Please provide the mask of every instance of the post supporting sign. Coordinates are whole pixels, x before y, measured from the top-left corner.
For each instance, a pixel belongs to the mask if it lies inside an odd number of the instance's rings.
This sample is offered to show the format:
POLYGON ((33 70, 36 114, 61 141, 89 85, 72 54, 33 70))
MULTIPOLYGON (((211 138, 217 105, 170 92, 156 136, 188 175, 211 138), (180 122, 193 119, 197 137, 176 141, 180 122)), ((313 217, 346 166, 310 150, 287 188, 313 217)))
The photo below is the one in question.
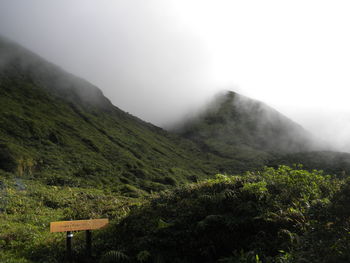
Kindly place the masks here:
POLYGON ((103 219, 78 220, 72 221, 66 221, 50 222, 50 232, 67 232, 66 238, 66 242, 67 256, 68 261, 72 261, 72 245, 73 231, 81 231, 86 230, 86 253, 87 257, 91 257, 92 239, 92 234, 91 230, 101 229, 109 224, 109 220, 105 218, 103 219))
POLYGON ((73 233, 71 231, 67 231, 66 234, 66 257, 69 263, 70 262, 72 261, 72 243, 73 233))

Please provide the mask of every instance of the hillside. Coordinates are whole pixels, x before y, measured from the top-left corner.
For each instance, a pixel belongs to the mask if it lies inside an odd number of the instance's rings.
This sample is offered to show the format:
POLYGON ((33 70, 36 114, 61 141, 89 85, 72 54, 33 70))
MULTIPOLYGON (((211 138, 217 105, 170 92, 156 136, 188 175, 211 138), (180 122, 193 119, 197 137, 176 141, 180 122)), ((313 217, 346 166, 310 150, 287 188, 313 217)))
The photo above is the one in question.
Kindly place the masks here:
MULTIPOLYGON (((316 140, 302 127, 270 107, 261 102, 253 100, 231 91, 219 95, 203 110, 195 116, 176 126, 173 131, 195 142, 204 150, 228 159, 235 160, 237 166, 242 166, 241 172, 246 167, 248 162, 248 169, 266 164, 268 160, 284 154, 305 151, 309 151, 316 148, 316 140)), ((228 169, 224 165, 222 170, 228 169)))
MULTIPOLYGON (((102 93, 99 89, 86 81, 70 74, 20 46, 1 37, 0 42, 0 102, 2 106, 0 110, 0 169, 23 176, 35 176, 52 185, 88 185, 96 187, 103 187, 107 184, 110 188, 123 193, 136 196, 145 192, 162 190, 177 184, 196 180, 217 172, 238 173, 259 168, 265 165, 274 164, 286 154, 305 152, 315 149, 315 139, 299 125, 261 102, 255 101, 233 92, 228 92, 219 96, 204 110, 197 116, 188 120, 176 129, 177 136, 141 120, 115 107, 102 93)), ((318 162, 309 162, 311 168, 325 168, 318 162)), ((293 161, 300 163, 305 159, 293 157, 293 161)))
POLYGON ((16 174, 20 177, 39 177, 49 184, 58 185, 106 187, 131 195, 137 195, 145 191, 158 191, 179 183, 192 181, 216 171, 205 163, 207 157, 192 143, 132 116, 113 106, 100 90, 89 83, 68 73, 18 45, 1 38, 0 45, 0 170, 16 174))
POLYGON ((316 169, 322 170, 326 173, 336 175, 340 178, 346 178, 350 173, 350 153, 339 152, 325 151, 311 151, 309 152, 304 152, 292 153, 280 156, 270 160, 267 165, 273 167, 277 167, 282 164, 285 165, 302 164, 304 168, 309 170, 316 169))

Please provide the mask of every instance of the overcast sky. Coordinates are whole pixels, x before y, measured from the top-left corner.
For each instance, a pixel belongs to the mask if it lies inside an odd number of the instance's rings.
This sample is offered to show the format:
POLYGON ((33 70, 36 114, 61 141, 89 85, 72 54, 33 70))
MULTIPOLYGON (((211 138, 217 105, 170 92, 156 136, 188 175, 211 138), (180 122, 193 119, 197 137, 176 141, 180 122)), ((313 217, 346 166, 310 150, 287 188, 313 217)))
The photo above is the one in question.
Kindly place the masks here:
POLYGON ((115 105, 145 120, 160 125, 169 123, 206 101, 215 93, 223 89, 230 89, 267 103, 321 137, 330 138, 341 148, 350 150, 350 1, 297 1, 277 1, 189 0, 56 0, 0 0, 0 33, 16 41, 58 65, 98 86, 115 105))

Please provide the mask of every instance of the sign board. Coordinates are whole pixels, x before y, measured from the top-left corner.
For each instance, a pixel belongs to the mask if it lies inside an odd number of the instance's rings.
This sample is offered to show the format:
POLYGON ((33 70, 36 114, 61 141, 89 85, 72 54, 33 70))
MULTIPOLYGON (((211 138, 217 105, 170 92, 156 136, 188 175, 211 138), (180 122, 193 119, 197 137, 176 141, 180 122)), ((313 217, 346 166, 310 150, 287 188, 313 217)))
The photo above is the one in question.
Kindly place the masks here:
POLYGON ((105 218, 106 219, 97 219, 83 220, 67 221, 51 222, 50 225, 50 232, 66 232, 71 231, 90 230, 94 230, 102 228, 108 225, 109 220, 105 218))

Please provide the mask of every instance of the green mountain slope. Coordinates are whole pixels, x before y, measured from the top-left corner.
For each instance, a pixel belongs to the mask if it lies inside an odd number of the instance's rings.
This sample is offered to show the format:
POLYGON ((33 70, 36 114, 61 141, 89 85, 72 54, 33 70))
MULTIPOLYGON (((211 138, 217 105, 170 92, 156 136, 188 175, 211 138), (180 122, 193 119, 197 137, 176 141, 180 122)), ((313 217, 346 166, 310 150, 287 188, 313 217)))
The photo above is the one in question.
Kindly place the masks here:
POLYGON ((310 150, 315 148, 315 142, 311 135, 299 125, 292 121, 275 110, 260 102, 245 97, 233 92, 227 92, 218 96, 206 109, 196 116, 188 120, 183 124, 174 129, 176 132, 200 145, 203 150, 208 151, 220 156, 231 159, 236 161, 236 165, 241 165, 243 171, 246 164, 248 164, 248 169, 266 164, 266 160, 279 156, 283 154, 310 150))
POLYGON ((326 173, 336 175, 340 178, 346 178, 350 173, 350 154, 348 153, 328 151, 311 151, 309 152, 304 152, 292 153, 280 156, 275 159, 270 160, 267 165, 273 167, 277 167, 282 164, 291 166, 294 164, 302 164, 304 168, 309 170, 316 169, 322 170, 326 173))
POLYGON ((104 97, 101 91, 89 83, 68 73, 19 46, 4 39, 0 40, 0 169, 21 176, 34 176, 42 178, 51 184, 109 186, 133 195, 140 189, 148 191, 161 190, 170 185, 193 180, 206 174, 211 174, 216 171, 203 162, 206 158, 194 144, 134 117, 113 106, 108 99, 104 97))
MULTIPOLYGON (((196 180, 219 171, 232 174, 255 169, 284 160, 286 164, 297 163, 305 163, 304 152, 314 149, 314 139, 300 126, 264 104, 244 97, 234 92, 229 92, 216 98, 209 107, 198 116, 187 121, 181 128, 177 129, 177 135, 165 131, 124 112, 111 104, 99 89, 86 81, 68 73, 20 46, 0 37, 0 170, 23 176, 35 176, 52 185, 70 185, 106 187, 135 196, 143 193, 139 189, 150 191, 158 191, 177 184, 196 180)), ((324 169, 324 162, 320 163, 309 154, 306 167, 324 169)), ((332 162, 330 172, 341 169, 332 162)))

